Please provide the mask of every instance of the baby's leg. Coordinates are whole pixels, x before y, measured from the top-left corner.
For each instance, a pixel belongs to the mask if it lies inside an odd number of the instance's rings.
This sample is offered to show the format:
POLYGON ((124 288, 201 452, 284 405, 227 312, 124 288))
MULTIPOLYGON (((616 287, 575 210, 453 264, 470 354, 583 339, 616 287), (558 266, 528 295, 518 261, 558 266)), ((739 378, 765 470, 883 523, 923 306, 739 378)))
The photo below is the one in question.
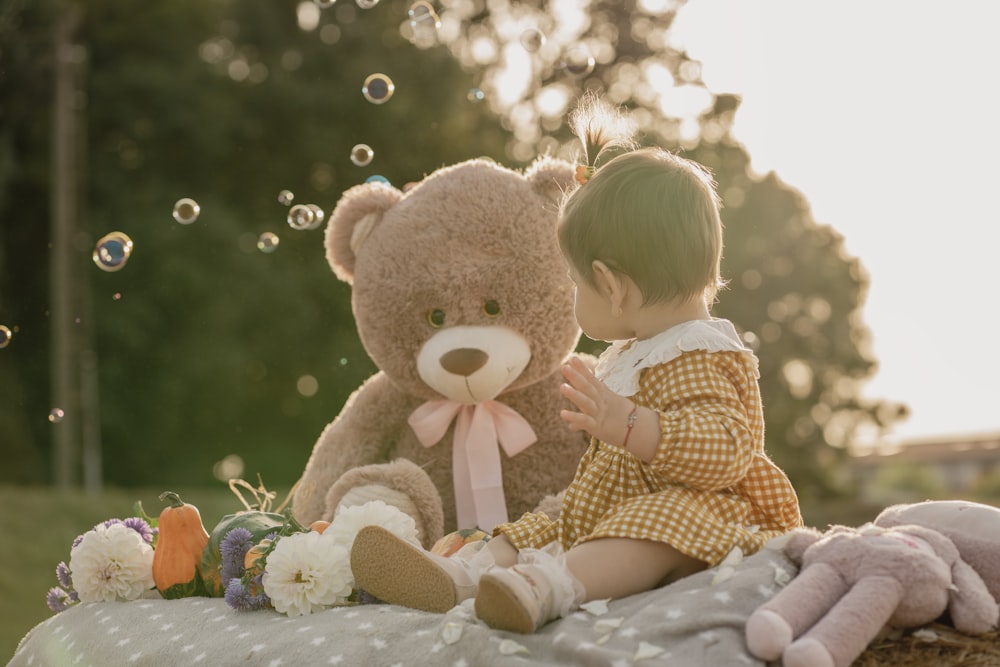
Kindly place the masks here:
POLYGON ((509 567, 517 563, 518 559, 518 550, 505 535, 501 534, 488 541, 486 547, 491 552, 495 565, 502 567, 509 567))
POLYGON ((648 590, 706 568, 705 563, 684 555, 668 545, 650 541, 619 538, 605 538, 584 543, 569 550, 563 557, 527 552, 528 558, 509 568, 493 568, 481 578, 475 606, 478 617, 493 628, 529 634, 554 618, 565 615, 584 601, 607 598, 619 598, 648 590))
POLYGON ((706 563, 683 554, 668 544, 640 539, 616 538, 601 538, 582 543, 570 549, 565 556, 568 568, 585 589, 585 601, 608 598, 616 599, 649 590, 697 572, 707 567, 706 563))

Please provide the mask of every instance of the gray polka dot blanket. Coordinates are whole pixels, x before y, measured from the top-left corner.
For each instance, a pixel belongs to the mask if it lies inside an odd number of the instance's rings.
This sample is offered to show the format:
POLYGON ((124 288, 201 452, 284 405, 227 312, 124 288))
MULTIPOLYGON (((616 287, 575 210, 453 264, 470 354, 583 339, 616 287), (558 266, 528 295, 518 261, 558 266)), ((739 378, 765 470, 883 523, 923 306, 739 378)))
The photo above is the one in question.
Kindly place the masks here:
POLYGON ((452 667, 558 665, 624 667, 765 665, 746 650, 744 624, 751 613, 793 577, 797 568, 779 551, 766 548, 748 558, 730 557, 721 565, 656 590, 613 601, 595 601, 527 636, 493 630, 476 620, 470 600, 444 614, 426 613, 384 603, 336 607, 303 616, 288 617, 272 610, 236 612, 220 598, 144 599, 127 602, 78 604, 33 627, 21 641, 9 665, 13 667, 60 665, 92 666, 261 665, 270 667, 310 665, 420 666, 427 665, 452 667))

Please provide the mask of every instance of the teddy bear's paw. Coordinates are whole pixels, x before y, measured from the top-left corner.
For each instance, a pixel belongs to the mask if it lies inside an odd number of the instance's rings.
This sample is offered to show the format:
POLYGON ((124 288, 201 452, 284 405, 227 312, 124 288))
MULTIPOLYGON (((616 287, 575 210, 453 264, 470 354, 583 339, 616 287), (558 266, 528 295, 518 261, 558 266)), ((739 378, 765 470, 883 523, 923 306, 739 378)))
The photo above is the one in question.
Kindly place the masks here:
POLYGON ((784 667, 843 667, 837 665, 829 651, 822 643, 813 638, 807 637, 796 641, 789 645, 782 654, 782 663, 784 667))
POLYGON ((791 643, 793 636, 792 630, 788 623, 776 612, 766 609, 759 609, 749 617, 746 627, 746 636, 749 649, 756 656, 762 659, 770 661, 776 660, 781 656, 784 649, 791 643))
POLYGON ((395 507, 405 514, 414 519, 418 536, 421 540, 426 533, 425 528, 421 519, 421 515, 414 501, 406 494, 396 489, 377 484, 370 484, 351 488, 340 500, 337 508, 350 507, 376 500, 380 500, 387 504, 395 507))

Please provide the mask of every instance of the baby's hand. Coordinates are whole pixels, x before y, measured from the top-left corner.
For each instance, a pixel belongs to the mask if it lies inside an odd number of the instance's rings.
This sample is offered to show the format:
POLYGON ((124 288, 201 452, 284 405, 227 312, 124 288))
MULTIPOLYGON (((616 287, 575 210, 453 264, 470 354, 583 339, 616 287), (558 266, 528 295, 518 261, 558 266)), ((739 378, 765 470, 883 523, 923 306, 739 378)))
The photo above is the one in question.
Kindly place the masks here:
POLYGON ((572 358, 562 369, 562 373, 568 384, 561 385, 561 392, 579 411, 562 410, 559 415, 573 431, 585 430, 592 436, 610 444, 621 445, 626 432, 624 426, 634 406, 631 400, 614 393, 590 371, 580 359, 572 358))

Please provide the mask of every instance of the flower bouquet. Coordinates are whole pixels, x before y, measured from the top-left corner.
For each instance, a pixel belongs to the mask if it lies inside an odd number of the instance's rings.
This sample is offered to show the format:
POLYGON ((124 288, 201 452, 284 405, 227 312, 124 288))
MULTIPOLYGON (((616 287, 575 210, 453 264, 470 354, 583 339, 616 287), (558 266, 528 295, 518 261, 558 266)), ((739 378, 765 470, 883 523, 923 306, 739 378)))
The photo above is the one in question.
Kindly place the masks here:
POLYGON ((147 516, 138 502, 134 518, 106 520, 75 539, 72 545, 69 563, 60 562, 55 570, 59 585, 49 590, 46 603, 56 613, 81 602, 134 600, 147 596, 171 598, 195 596, 224 597, 229 606, 238 612, 271 609, 290 616, 305 615, 328 607, 373 601, 356 587, 350 565, 350 550, 357 532, 366 525, 378 525, 419 546, 415 521, 397 508, 378 500, 339 510, 331 522, 317 521, 307 527, 296 521, 289 511, 270 512, 272 495, 261 486, 255 489, 242 480, 231 480, 230 486, 244 504, 245 510, 222 518, 210 534, 205 530, 196 508, 167 491, 160 499, 172 503, 155 518, 147 516), (238 488, 249 488, 257 503, 248 503, 238 488))

